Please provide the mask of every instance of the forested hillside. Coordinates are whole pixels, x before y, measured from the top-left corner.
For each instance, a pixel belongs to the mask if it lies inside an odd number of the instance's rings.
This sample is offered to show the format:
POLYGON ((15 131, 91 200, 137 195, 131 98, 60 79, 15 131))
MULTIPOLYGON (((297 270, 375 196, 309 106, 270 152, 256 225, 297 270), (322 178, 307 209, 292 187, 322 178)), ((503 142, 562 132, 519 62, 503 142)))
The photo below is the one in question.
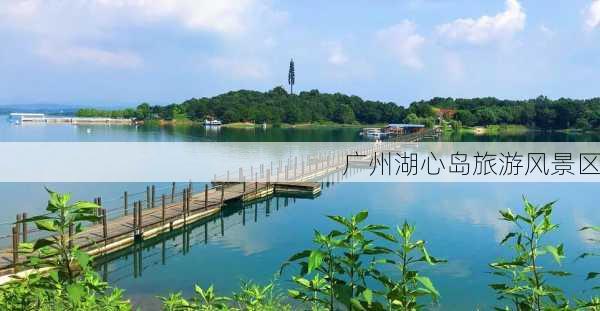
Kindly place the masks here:
POLYGON ((230 92, 210 98, 192 98, 180 104, 175 104, 164 106, 152 106, 145 103, 138 106, 135 110, 131 109, 116 111, 101 111, 93 109, 82 109, 78 112, 78 116, 135 117, 141 119, 161 119, 168 120, 180 118, 187 118, 193 120, 203 120, 209 117, 219 119, 227 123, 232 122, 253 121, 259 123, 288 123, 292 124, 325 121, 330 121, 340 123, 364 123, 401 122, 406 116, 405 109, 391 102, 387 103, 376 101, 365 101, 359 97, 340 94, 323 94, 316 90, 290 95, 281 87, 277 87, 268 92, 263 92, 243 90, 230 92))

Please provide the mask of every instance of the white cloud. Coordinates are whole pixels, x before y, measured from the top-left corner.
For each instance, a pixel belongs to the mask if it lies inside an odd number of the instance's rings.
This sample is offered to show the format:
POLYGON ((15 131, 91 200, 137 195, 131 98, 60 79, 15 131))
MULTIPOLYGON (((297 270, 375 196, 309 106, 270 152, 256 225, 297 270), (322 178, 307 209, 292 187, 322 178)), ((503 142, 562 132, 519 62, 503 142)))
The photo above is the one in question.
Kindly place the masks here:
POLYGON ((425 38, 417 33, 415 23, 405 20, 400 23, 381 30, 377 32, 376 37, 379 44, 389 50, 397 59, 402 65, 414 69, 419 69, 424 67, 419 54, 421 48, 425 42, 425 38))
POLYGON ((346 64, 349 60, 349 59, 344 50, 340 42, 329 42, 325 44, 328 50, 328 62, 333 65, 341 65, 346 64))
POLYGON ((506 0, 506 10, 494 16, 489 16, 485 15, 476 19, 470 18, 461 18, 446 24, 438 26, 437 30, 440 35, 451 40, 463 41, 474 44, 484 44, 492 41, 510 39, 514 34, 523 30, 525 26, 526 15, 523 10, 518 0, 506 0))
POLYGON ((266 64, 258 60, 235 58, 216 57, 209 60, 209 64, 211 68, 219 73, 219 74, 233 78, 240 79, 263 79, 269 76, 269 69, 266 64))
POLYGON ((71 0, 67 1, 57 0, 13 0, 0 2, 0 31, 12 31, 17 33, 27 42, 32 44, 37 54, 55 63, 93 62, 97 64, 128 68, 135 67, 141 64, 141 58, 129 50, 127 46, 115 47, 114 39, 132 34, 132 29, 161 24, 175 26, 187 31, 211 33, 222 39, 244 40, 252 32, 285 18, 285 14, 272 9, 262 0, 71 0), (68 61, 67 56, 73 57, 75 61, 68 61), (58 55, 61 49, 65 56, 58 55), (46 46, 48 42, 52 43, 51 47, 46 46))
MULTIPOLYGON (((280 18, 286 14, 271 9, 260 0, 221 0, 217 1, 207 0, 73 0, 69 1, 47 0, 13 0, 0 4, 0 15, 24 27, 36 27, 29 22, 35 21, 42 22, 49 20, 60 23, 70 22, 72 26, 88 26, 93 25, 105 28, 129 22, 146 23, 165 21, 183 26, 193 30, 213 32, 223 34, 242 34, 252 26, 264 22, 266 18, 280 18), (100 21, 105 25, 99 25, 100 21)), ((71 31, 78 31, 79 27, 74 27, 71 31)))
POLYGON ((143 62, 139 56, 129 51, 111 51, 94 48, 77 46, 56 46, 47 44, 42 46, 37 50, 37 54, 53 63, 58 64, 66 64, 85 63, 102 66, 106 66, 116 68, 135 68, 140 66, 143 62))
POLYGON ((586 21, 585 19, 585 24, 588 30, 591 30, 597 27, 600 27, 600 0, 593 0, 592 2, 586 10, 585 13, 586 21))

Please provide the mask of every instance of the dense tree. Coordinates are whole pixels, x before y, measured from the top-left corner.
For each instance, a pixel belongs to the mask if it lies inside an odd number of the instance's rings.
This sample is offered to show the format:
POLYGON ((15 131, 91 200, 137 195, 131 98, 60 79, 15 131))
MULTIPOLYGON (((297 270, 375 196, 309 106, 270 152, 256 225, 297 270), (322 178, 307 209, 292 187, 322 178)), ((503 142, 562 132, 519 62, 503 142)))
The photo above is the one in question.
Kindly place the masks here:
POLYGON ((600 127, 600 98, 595 98, 582 100, 563 98, 555 100, 550 99, 545 96, 538 96, 537 98, 528 100, 502 100, 492 97, 467 99, 435 98, 428 101, 413 102, 407 110, 414 113, 419 117, 426 117, 431 114, 426 107, 454 109, 455 113, 453 119, 460 122, 466 126, 483 126, 493 124, 515 124, 544 129, 564 129, 571 128, 588 129, 600 127))
POLYGON ((267 92, 245 90, 233 91, 210 98, 192 98, 180 104, 173 104, 165 106, 152 106, 147 103, 140 104, 137 108, 112 111, 105 111, 93 109, 80 109, 76 115, 86 117, 97 116, 119 118, 155 119, 158 118, 168 120, 185 118, 198 121, 213 117, 228 122, 254 121, 260 123, 265 122, 274 124, 283 123, 300 123, 330 121, 342 123, 350 123, 357 122, 366 124, 385 123, 417 123, 429 125, 433 124, 442 110, 455 112, 443 117, 467 126, 482 126, 494 124, 515 124, 544 129, 564 129, 568 128, 591 129, 600 127, 600 98, 581 100, 563 98, 552 100, 544 96, 526 100, 502 100, 492 97, 465 99, 442 98, 437 97, 427 101, 423 100, 411 103, 408 108, 389 102, 364 100, 357 96, 350 96, 338 93, 328 94, 313 90, 290 96, 283 87, 279 86, 267 92))
POLYGON ((83 116, 111 116, 134 117, 140 119, 154 119, 158 118, 168 120, 186 118, 193 120, 201 121, 207 118, 216 118, 228 122, 239 122, 248 121, 274 123, 297 123, 330 121, 342 123, 371 123, 402 122, 405 116, 405 109, 393 103, 386 103, 374 101, 364 101, 359 97, 340 94, 325 94, 315 90, 303 92, 291 97, 283 87, 278 86, 267 92, 262 92, 243 90, 223 94, 210 98, 192 98, 180 104, 174 104, 163 106, 152 106, 146 103, 141 104, 134 110, 105 111, 90 109, 81 109, 77 114, 83 116))

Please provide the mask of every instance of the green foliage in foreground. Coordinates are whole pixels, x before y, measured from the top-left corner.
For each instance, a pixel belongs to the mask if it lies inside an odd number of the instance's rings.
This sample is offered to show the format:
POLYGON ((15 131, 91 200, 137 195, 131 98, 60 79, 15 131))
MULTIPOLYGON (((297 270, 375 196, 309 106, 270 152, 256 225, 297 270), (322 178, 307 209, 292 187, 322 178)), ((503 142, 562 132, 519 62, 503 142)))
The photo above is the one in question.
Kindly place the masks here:
POLYGON ((368 211, 363 211, 348 218, 337 216, 327 216, 332 220, 341 225, 341 230, 334 230, 325 235, 315 230, 314 244, 317 248, 304 251, 292 256, 288 261, 297 263, 300 267, 300 275, 292 278, 297 288, 289 291, 291 297, 300 301, 310 303, 313 308, 322 308, 333 310, 342 306, 347 310, 413 310, 422 307, 418 302, 418 298, 430 297, 434 302, 440 296, 430 279, 419 274, 413 267, 417 263, 435 264, 441 261, 430 256, 425 248, 425 242, 421 240, 413 241, 412 236, 415 228, 406 223, 397 229, 397 236, 390 234, 387 226, 362 223, 368 218, 368 211), (389 274, 385 268, 396 268, 399 275, 389 274), (399 244, 396 250, 392 249, 395 243, 399 244), (421 255, 412 254, 416 252, 421 255))
POLYGON ((548 278, 570 276, 568 272, 562 270, 548 269, 542 266, 542 256, 551 256, 556 264, 560 264, 564 256, 563 244, 555 245, 543 244, 543 240, 549 233, 558 229, 558 225, 552 223, 551 217, 554 201, 539 207, 534 205, 524 198, 524 214, 514 214, 510 209, 500 212, 503 220, 514 224, 518 230, 507 234, 500 244, 512 242, 511 248, 514 252, 514 257, 508 260, 491 263, 490 266, 493 270, 493 274, 502 277, 506 282, 489 285, 497 292, 499 300, 509 300, 516 310, 544 310, 549 309, 568 310, 568 301, 561 289, 550 284, 548 278))
POLYGON ((212 286, 207 289, 204 289, 196 285, 194 289, 195 295, 190 299, 185 299, 180 293, 172 294, 166 297, 159 297, 163 303, 163 310, 167 311, 190 310, 199 310, 203 311, 224 310, 232 311, 239 310, 257 311, 261 310, 268 311, 280 311, 292 310, 291 306, 283 302, 285 298, 276 291, 275 285, 274 281, 265 286, 262 286, 251 282, 243 282, 239 293, 235 293, 232 297, 222 297, 216 295, 212 286))
POLYGON ((70 195, 66 194, 61 194, 48 190, 50 197, 47 208, 47 214, 30 218, 22 221, 34 223, 38 229, 48 233, 50 237, 38 239, 35 243, 24 243, 19 246, 20 251, 27 254, 28 258, 25 268, 31 271, 39 270, 39 273, 33 273, 21 278, 16 276, 14 281, 0 287, 0 310, 131 310, 130 303, 122 298, 122 290, 117 289, 111 290, 108 285, 100 279, 91 266, 91 259, 89 255, 74 245, 70 239, 69 230, 75 227, 75 233, 80 232, 85 221, 97 221, 96 211, 100 206, 90 202, 78 202, 69 205, 70 195))
MULTIPOLYGON (((415 227, 406 222, 393 231, 386 226, 366 223, 368 212, 362 211, 349 217, 327 216, 340 227, 325 234, 315 230, 312 248, 295 254, 282 266, 282 270, 296 268, 296 274, 290 279, 295 286, 288 291, 289 297, 284 296, 273 281, 265 286, 250 282, 242 283, 239 291, 231 296, 218 296, 212 286, 206 289, 196 286, 194 296, 188 299, 178 293, 160 297, 164 310, 268 310, 418 310, 435 308, 441 296, 430 279, 419 271, 421 265, 434 265, 445 262, 430 255, 423 240, 414 240, 415 227)), ((40 239, 34 243, 21 245, 20 250, 28 255, 29 260, 25 269, 45 269, 18 278, 0 287, 0 310, 116 310, 131 310, 130 302, 124 299, 122 290, 110 288, 93 270, 90 257, 70 241, 69 227, 80 233, 83 223, 97 220, 96 210, 100 207, 90 202, 69 203, 70 196, 49 191, 50 197, 46 215, 23 220, 50 234, 49 238, 40 239)), ((547 235, 558 230, 558 225, 552 222, 554 202, 538 206, 524 199, 522 214, 510 210, 500 211, 501 219, 512 224, 513 229, 499 244, 509 245, 514 254, 509 258, 490 263, 492 274, 501 280, 490 285, 502 305, 495 310, 535 311, 548 310, 600 310, 600 298, 596 295, 569 299, 560 288, 550 283, 557 278, 573 277, 559 265, 564 262, 565 254, 563 244, 547 244, 547 235)), ((593 280, 600 276, 600 272, 592 271, 587 274, 586 280, 593 280)), ((598 252, 588 252, 580 255, 578 259, 599 256, 598 252)), ((600 232, 600 227, 586 226, 581 231, 600 232)), ((594 294, 600 287, 592 286, 594 294)))

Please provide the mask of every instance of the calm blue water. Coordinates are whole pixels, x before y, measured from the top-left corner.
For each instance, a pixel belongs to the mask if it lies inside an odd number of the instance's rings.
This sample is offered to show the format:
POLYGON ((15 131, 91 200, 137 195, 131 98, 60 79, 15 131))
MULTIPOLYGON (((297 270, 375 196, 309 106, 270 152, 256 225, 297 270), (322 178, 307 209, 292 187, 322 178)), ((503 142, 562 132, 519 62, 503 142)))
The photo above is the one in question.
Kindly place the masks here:
MULTIPOLYGON (((369 222, 394 226, 406 220, 417 225, 417 237, 428 241, 428 248, 433 255, 447 259, 449 263, 435 267, 424 267, 423 273, 431 276, 442 296, 440 308, 444 310, 460 310, 489 309, 496 299, 487 285, 493 281, 486 264, 508 254, 498 242, 511 228, 498 219, 498 210, 508 208, 519 210, 523 193, 536 203, 559 199, 554 218, 560 225, 560 231, 551 237, 552 241, 564 241, 567 255, 564 268, 575 275, 559 284, 572 293, 579 293, 595 284, 583 281, 586 272, 594 270, 594 260, 573 261, 579 253, 592 247, 586 240, 589 236, 576 230, 585 224, 600 224, 600 216, 597 212, 596 184, 556 183, 543 184, 441 183, 396 184, 382 183, 337 183, 326 188, 317 199, 272 198, 268 201, 246 206, 228 206, 223 215, 204 223, 197 223, 186 231, 179 231, 164 239, 149 240, 101 262, 99 270, 111 283, 123 288, 135 304, 149 310, 159 309, 157 296, 178 291, 190 294, 194 284, 205 286, 213 284, 220 293, 227 294, 236 289, 240 280, 268 281, 291 254, 311 246, 313 229, 328 231, 335 227, 324 215, 336 214, 347 215, 366 209, 370 213, 369 222)), ((192 127, 182 129, 170 128, 92 127, 52 126, 16 127, 0 122, 0 141, 155 141, 209 140, 242 141, 260 140, 273 141, 290 140, 325 141, 358 139, 356 129, 287 130, 275 129, 264 131, 226 130, 215 133, 192 127)), ((0 185, 2 200, 0 219, 12 219, 17 211, 40 212, 44 208, 46 196, 41 183, 5 183, 0 185)), ((143 191, 147 184, 127 183, 60 183, 47 185, 56 190, 73 192, 78 200, 101 195, 109 205, 111 197, 117 205, 122 191, 143 191)), ((535 141, 575 141, 598 140, 595 135, 574 135, 551 133, 531 133, 526 135, 481 137, 466 135, 453 138, 458 140, 535 141)), ((283 288, 289 285, 287 274, 280 281, 283 288)), ((169 187, 166 183, 156 187, 169 187)))

